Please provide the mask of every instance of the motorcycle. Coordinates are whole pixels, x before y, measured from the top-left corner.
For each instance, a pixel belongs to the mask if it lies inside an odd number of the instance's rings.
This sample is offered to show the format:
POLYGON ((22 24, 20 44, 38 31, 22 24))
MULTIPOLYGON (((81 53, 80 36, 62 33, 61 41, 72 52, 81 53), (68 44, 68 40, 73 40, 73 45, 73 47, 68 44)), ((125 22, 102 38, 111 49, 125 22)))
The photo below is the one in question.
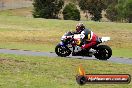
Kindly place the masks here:
POLYGON ((72 56, 82 56, 89 57, 96 56, 94 57, 100 60, 106 60, 110 58, 112 54, 112 49, 107 45, 100 45, 101 43, 106 42, 110 40, 110 37, 98 37, 97 42, 97 44, 93 46, 89 49, 82 50, 80 45, 79 44, 81 40, 82 36, 86 36, 83 34, 73 34, 73 33, 69 31, 70 32, 66 32, 61 38, 61 42, 55 47, 55 51, 58 56, 64 57, 69 56, 72 52, 72 56))

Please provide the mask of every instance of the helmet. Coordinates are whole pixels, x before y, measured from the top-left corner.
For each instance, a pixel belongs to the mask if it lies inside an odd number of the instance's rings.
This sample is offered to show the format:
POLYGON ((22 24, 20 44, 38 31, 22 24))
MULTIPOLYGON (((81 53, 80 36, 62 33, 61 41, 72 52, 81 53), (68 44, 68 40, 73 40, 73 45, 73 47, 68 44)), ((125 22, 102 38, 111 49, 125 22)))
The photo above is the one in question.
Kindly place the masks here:
POLYGON ((76 31, 77 33, 81 33, 85 28, 86 27, 82 24, 84 23, 78 23, 76 26, 76 31))

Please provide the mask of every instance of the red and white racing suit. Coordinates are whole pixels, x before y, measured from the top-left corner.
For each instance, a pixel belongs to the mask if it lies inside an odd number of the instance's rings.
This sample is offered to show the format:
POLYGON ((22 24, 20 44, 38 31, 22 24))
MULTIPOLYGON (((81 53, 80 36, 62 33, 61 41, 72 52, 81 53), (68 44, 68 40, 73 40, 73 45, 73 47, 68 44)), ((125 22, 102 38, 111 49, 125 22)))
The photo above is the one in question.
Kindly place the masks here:
POLYGON ((85 35, 82 37, 82 39, 84 43, 81 47, 83 49, 88 49, 92 46, 96 45, 97 44, 97 40, 98 36, 94 33, 88 29, 85 29, 80 33, 85 35))

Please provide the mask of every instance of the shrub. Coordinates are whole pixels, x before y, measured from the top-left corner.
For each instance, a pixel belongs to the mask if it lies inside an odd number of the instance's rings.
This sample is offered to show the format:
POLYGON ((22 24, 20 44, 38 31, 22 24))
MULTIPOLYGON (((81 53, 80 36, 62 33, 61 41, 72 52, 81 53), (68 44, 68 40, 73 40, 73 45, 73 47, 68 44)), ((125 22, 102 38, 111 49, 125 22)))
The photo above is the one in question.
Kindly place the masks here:
POLYGON ((75 20, 79 21, 80 19, 80 12, 77 8, 75 4, 70 3, 66 5, 63 10, 63 16, 64 20, 75 20))
POLYGON ((64 4, 64 1, 62 0, 34 0, 33 5, 34 6, 33 15, 35 18, 49 18, 47 19, 52 18, 58 18, 59 11, 61 10, 64 4))

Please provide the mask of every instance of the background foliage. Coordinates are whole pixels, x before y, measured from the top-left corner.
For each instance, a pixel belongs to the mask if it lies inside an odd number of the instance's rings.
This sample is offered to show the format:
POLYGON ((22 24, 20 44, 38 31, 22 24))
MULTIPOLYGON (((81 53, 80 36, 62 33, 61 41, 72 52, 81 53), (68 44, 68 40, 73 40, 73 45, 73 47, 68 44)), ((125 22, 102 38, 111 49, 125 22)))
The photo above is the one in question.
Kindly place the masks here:
POLYGON ((86 15, 86 19, 90 18, 90 19, 95 21, 99 21, 101 20, 103 15, 104 15, 103 12, 106 12, 105 17, 110 21, 127 22, 131 23, 132 21, 132 0, 34 0, 33 6, 34 6, 33 16, 35 17, 52 19, 54 18, 58 18, 58 16, 60 13, 61 10, 63 13, 63 17, 66 21, 67 19, 74 20, 81 20, 78 18, 82 17, 79 15, 82 10, 86 15), (74 5, 70 3, 74 3, 76 5, 74 5), (63 6, 66 5, 65 7, 63 6), (69 3, 71 4, 68 4, 69 3))
POLYGON ((66 5, 63 11, 63 16, 64 20, 78 20, 79 22, 80 18, 80 13, 75 4, 70 3, 66 5))
POLYGON ((64 5, 64 1, 62 0, 34 0, 33 6, 34 6, 33 16, 36 18, 50 18, 55 19, 53 18, 58 18, 58 15, 60 11, 61 10, 63 5, 64 5))

